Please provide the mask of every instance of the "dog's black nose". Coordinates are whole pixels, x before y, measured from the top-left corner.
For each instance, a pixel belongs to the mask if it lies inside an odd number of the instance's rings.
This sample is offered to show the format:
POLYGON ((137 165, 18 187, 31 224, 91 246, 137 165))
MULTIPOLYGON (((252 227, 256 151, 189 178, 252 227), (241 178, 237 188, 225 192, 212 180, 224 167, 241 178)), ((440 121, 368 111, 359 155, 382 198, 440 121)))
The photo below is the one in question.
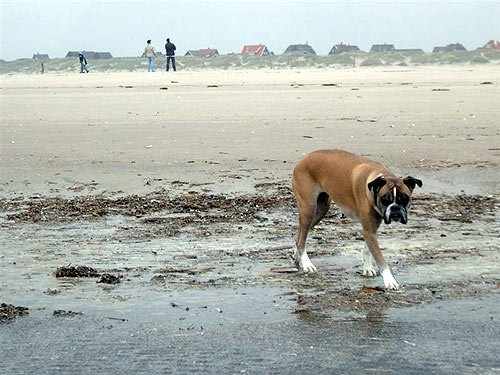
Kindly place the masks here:
POLYGON ((400 221, 402 219, 402 215, 400 213, 396 212, 394 214, 393 212, 390 216, 391 219, 396 221, 400 221))
POLYGON ((402 224, 406 224, 407 222, 407 218, 405 214, 399 211, 395 211, 397 212, 392 212, 390 215, 390 220, 393 220, 397 222, 401 222, 402 224))

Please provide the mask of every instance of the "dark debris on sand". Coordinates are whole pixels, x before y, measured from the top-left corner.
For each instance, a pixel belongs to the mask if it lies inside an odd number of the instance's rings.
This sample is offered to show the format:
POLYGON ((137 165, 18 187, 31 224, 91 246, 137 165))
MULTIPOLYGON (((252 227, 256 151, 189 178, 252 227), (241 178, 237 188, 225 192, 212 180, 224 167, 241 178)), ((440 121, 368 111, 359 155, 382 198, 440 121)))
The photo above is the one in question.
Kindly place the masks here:
POLYGON ((55 272, 55 277, 59 278, 60 277, 99 277, 100 273, 94 269, 90 267, 84 266, 74 266, 68 265, 70 266, 63 266, 58 268, 55 272))
POLYGON ((29 309, 26 307, 15 306, 10 304, 2 303, 0 305, 0 324, 5 323, 16 318, 18 316, 25 315, 29 314, 29 309))
POLYGON ((97 281, 97 283, 113 284, 117 284, 121 282, 122 275, 118 276, 108 273, 103 273, 97 281))
MULTIPOLYGON (((7 220, 17 223, 64 222, 79 220, 98 220, 105 216, 120 215, 141 218, 145 224, 160 225, 165 224, 166 218, 146 216, 159 213, 169 215, 182 214, 174 218, 169 216, 168 221, 173 224, 166 235, 175 235, 179 233, 174 228, 189 225, 203 225, 221 222, 244 223, 258 222, 262 220, 261 214, 274 213, 281 209, 295 210, 295 201, 291 189, 283 183, 272 186, 255 186, 259 190, 263 189, 268 191, 258 194, 245 194, 237 196, 228 196, 221 194, 208 194, 196 192, 189 192, 179 195, 173 195, 164 190, 142 196, 136 195, 115 198, 98 195, 79 196, 71 198, 55 197, 33 197, 12 200, 0 199, 0 213, 4 212, 7 220)), ((496 195, 489 196, 461 194, 457 195, 417 194, 413 198, 413 207, 422 217, 433 218, 444 221, 456 220, 462 222, 472 222, 476 217, 496 211, 500 198, 496 195)))
POLYGON ((476 280, 442 282, 438 284, 413 284, 401 291, 391 292, 378 287, 346 288, 337 288, 330 286, 324 286, 323 291, 320 295, 298 295, 294 297, 299 305, 298 314, 305 312, 309 313, 316 312, 351 311, 365 312, 382 311, 388 308, 407 307, 453 298, 465 298, 497 292, 498 286, 497 281, 476 280))
POLYGON ((292 204, 291 193, 276 196, 248 195, 229 197, 223 195, 209 194, 194 192, 176 196, 171 196, 168 192, 160 191, 141 196, 135 195, 116 198, 112 198, 101 196, 80 196, 72 198, 54 197, 31 197, 21 201, 20 200, 12 201, 0 200, 0 212, 17 211, 6 215, 7 219, 16 223, 39 222, 66 222, 76 220, 96 220, 109 215, 120 215, 138 217, 157 212, 180 213, 190 213, 195 214, 215 210, 222 211, 225 215, 223 219, 233 218, 245 221, 251 220, 256 213, 278 207, 284 207, 292 204))
POLYGON ((83 313, 82 312, 78 312, 67 310, 55 310, 53 313, 54 316, 63 317, 73 317, 79 315, 83 315, 83 313))
POLYGON ((54 274, 56 278, 65 277, 80 278, 78 277, 87 278, 99 278, 96 283, 112 284, 116 284, 120 283, 123 276, 121 275, 114 275, 108 272, 100 272, 91 267, 85 266, 75 266, 70 265, 57 268, 54 274))
POLYGON ((464 223, 470 223, 482 216, 495 213, 499 204, 499 196, 486 196, 461 194, 452 196, 426 195, 416 195, 413 199, 413 205, 412 209, 418 211, 417 216, 422 217, 435 218, 441 221, 456 221, 464 223))

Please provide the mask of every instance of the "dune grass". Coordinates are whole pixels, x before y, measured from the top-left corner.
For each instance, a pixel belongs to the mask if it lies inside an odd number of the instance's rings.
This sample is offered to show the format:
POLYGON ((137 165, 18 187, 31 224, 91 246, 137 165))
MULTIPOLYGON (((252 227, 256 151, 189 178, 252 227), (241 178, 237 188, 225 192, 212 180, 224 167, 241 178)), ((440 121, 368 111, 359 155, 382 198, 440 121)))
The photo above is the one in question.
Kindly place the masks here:
MULTIPOLYGON (((207 69, 226 70, 235 69, 324 68, 395 66, 442 65, 451 65, 500 64, 500 51, 475 51, 440 53, 397 52, 369 53, 361 52, 336 55, 320 56, 290 54, 262 57, 234 55, 226 55, 207 58, 180 56, 176 57, 178 69, 189 70, 198 70, 207 69)), ((89 60, 88 68, 95 72, 130 72, 146 70, 146 59, 138 57, 123 57, 106 60, 89 60)), ((41 62, 30 59, 21 59, 14 61, 6 61, 0 60, 0 74, 39 74, 41 70, 41 62)), ((79 72, 80 66, 78 59, 61 58, 44 61, 44 68, 46 73, 60 73, 79 72)), ((165 56, 161 56, 156 59, 156 70, 165 69, 165 56)))

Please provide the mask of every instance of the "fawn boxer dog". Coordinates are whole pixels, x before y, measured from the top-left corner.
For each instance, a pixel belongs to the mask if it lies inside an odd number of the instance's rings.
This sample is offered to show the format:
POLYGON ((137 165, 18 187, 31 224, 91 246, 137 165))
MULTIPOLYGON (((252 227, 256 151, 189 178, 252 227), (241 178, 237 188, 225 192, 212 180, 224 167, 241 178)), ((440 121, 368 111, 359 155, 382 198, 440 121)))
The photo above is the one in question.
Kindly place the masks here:
POLYGON ((387 289, 397 290, 399 285, 393 276, 380 250, 377 239, 377 231, 382 221, 387 224, 396 221, 406 225, 408 211, 411 201, 411 194, 416 186, 422 187, 422 181, 412 177, 397 177, 381 163, 341 150, 319 150, 306 155, 296 166, 293 171, 292 184, 299 212, 299 223, 295 250, 293 257, 298 266, 306 273, 318 272, 307 255, 305 245, 308 232, 326 215, 332 200, 344 214, 360 221, 366 246, 363 252, 363 275, 370 277, 377 276, 371 258, 375 260, 387 289))

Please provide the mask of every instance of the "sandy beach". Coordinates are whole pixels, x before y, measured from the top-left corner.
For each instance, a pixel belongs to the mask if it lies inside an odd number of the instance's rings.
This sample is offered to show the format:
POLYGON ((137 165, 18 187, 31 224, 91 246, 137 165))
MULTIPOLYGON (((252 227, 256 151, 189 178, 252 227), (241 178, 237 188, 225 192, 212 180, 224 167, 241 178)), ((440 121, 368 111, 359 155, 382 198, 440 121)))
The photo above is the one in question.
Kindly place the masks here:
POLYGON ((498 253, 500 164, 500 66, 466 65, 326 69, 216 70, 165 72, 20 75, 1 75, 1 119, 0 243, 0 302, 28 307, 30 313, 0 326, 1 343, 7 371, 29 373, 64 370, 83 373, 105 371, 108 358, 119 362, 123 373, 144 369, 179 372, 216 371, 222 362, 229 372, 278 373, 308 371, 314 363, 319 373, 373 371, 459 373, 498 372, 498 253), (417 190, 408 226, 384 226, 380 234, 383 251, 403 289, 395 294, 383 291, 381 278, 367 279, 360 276, 361 249, 359 227, 335 210, 312 232, 307 246, 321 273, 313 277, 293 270, 289 255, 293 246, 297 217, 289 182, 293 166, 305 153, 322 148, 340 148, 381 161, 397 173, 422 178, 425 187, 417 190), (88 266, 122 281, 112 285, 86 277, 55 277, 56 270, 67 265, 88 266), (377 347, 372 363, 356 359, 371 344, 377 347), (303 362, 287 363, 302 352, 308 354, 303 362), (54 318, 53 312, 59 309, 76 313, 54 318), (126 357, 121 350, 136 353, 126 357))
MULTIPOLYGON (((223 190, 246 188, 258 179, 287 179, 293 164, 309 151, 322 148, 340 148, 381 160, 397 170, 413 172, 418 167, 441 166, 457 178, 457 186, 439 167, 435 177, 453 186, 426 184, 432 191, 473 189, 471 179, 461 179, 460 171, 467 171, 489 183, 486 191, 498 186, 498 178, 491 183, 491 166, 498 166, 499 149, 498 106, 500 67, 427 67, 370 69, 178 72, 174 74, 118 73, 78 75, 2 76, 2 194, 64 192, 71 183, 95 184, 97 190, 136 192, 144 191, 144 182, 160 178, 170 180, 186 179, 198 182, 213 182, 223 190), (226 176, 239 173, 243 169, 253 170, 237 181, 226 176), (448 170, 460 164, 461 170, 448 170)), ((429 168, 421 168, 425 175, 429 168)), ((156 188, 157 183, 145 187, 156 188)))

